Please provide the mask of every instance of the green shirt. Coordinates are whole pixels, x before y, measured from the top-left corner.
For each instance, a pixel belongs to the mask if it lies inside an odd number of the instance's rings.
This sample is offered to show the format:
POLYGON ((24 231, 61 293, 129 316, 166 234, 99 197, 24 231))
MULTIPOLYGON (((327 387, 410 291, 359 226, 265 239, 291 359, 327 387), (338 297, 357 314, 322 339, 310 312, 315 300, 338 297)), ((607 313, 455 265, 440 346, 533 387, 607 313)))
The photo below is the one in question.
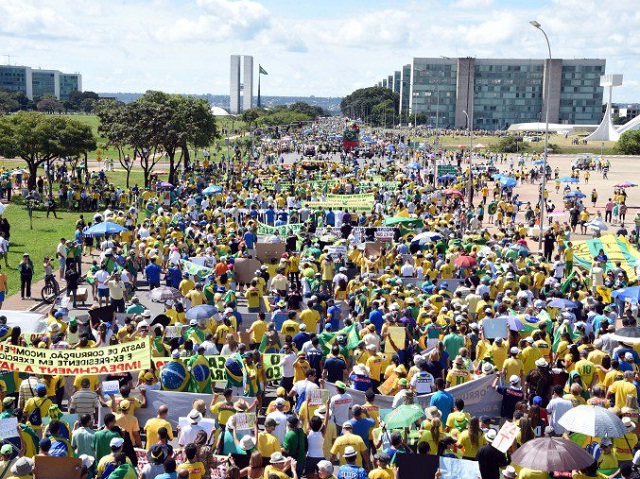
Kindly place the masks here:
POLYGON ((285 434, 283 442, 283 449, 287 451, 287 455, 292 457, 300 463, 304 461, 306 457, 306 449, 305 445, 304 432, 301 428, 298 428, 294 431, 289 431, 285 434))

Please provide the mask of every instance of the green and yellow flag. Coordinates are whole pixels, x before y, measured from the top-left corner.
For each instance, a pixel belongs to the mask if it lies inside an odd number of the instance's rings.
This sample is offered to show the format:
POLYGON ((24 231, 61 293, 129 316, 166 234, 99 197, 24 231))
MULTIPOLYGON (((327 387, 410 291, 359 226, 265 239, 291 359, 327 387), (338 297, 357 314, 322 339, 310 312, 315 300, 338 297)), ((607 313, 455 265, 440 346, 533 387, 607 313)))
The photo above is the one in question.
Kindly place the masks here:
POLYGON ((268 75, 267 71, 260 65, 259 66, 259 74, 262 75, 268 75))

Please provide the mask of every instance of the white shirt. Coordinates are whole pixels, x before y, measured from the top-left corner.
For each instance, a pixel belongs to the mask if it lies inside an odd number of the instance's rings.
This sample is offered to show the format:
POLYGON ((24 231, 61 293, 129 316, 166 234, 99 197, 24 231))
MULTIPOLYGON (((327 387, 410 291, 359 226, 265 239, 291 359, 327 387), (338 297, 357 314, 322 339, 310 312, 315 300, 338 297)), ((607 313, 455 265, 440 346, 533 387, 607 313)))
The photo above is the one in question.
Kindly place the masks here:
POLYGON ((410 382, 411 386, 415 388, 417 394, 427 394, 432 392, 434 383, 435 381, 433 375, 426 371, 421 371, 412 377, 410 382))
POLYGON ((181 446, 185 446, 190 443, 194 442, 197 435, 200 430, 204 430, 204 428, 198 424, 190 424, 181 429, 179 438, 177 443, 181 446))
POLYGON ((396 393, 393 399, 392 405, 392 409, 394 409, 399 406, 404 404, 404 400, 406 393, 409 390, 403 389, 396 393))
POLYGON ((573 408, 573 403, 569 400, 558 398, 553 398, 549 403, 547 407, 547 411, 549 414, 549 425, 552 426, 555 431, 555 433, 560 435, 564 433, 565 429, 557 423, 560 419, 565 413, 573 408))
POLYGON ((279 440, 280 444, 282 444, 286 433, 287 415, 281 411, 277 410, 266 416, 265 420, 271 419, 275 420, 277 424, 273 432, 274 436, 276 436, 279 440))
POLYGON ((98 289, 107 289, 108 287, 106 283, 110 275, 108 271, 100 269, 95 275, 95 278, 98 283, 98 289))
POLYGON ((282 356, 279 364, 282 368, 283 373, 283 377, 294 377, 294 369, 293 364, 296 360, 296 356, 293 352, 282 356))
POLYGON ((333 413, 333 417, 336 424, 340 426, 350 418, 350 410, 353 403, 353 400, 351 395, 345 392, 344 394, 337 394, 331 398, 330 403, 330 409, 333 413))
POLYGON ((401 275, 404 277, 413 277, 415 272, 415 270, 414 266, 409 263, 405 263, 401 268, 401 275))

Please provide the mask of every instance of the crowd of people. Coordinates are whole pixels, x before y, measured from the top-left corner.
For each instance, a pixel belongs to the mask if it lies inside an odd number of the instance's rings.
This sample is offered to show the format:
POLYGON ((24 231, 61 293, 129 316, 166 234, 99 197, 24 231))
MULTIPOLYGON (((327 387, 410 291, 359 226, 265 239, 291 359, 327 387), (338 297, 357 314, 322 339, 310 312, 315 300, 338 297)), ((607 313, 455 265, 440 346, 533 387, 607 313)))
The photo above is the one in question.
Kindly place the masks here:
MULTIPOLYGON (((330 154, 315 162, 289 164, 267 145, 242 163, 240 150, 224 161, 205 160, 173 185, 113 191, 106 209, 88 220, 80 215, 73 239, 62 238, 56 250, 57 263, 45 259, 46 273, 65 279, 74 309, 84 258, 96 308, 109 307, 125 319, 93 315, 83 324, 58 305, 50 309, 47 333, 27 335, 0 322, 0 331, 5 341, 37 348, 91 348, 149 338, 153 359, 149 369, 106 377, 76 376, 70 394, 64 377, 2 373, 3 417, 17 417, 19 441, 1 448, 0 474, 7 469, 7 477, 31 477, 34 455, 81 457, 85 476, 103 479, 188 479, 230 478, 391 479, 401 474, 404 453, 477 460, 482 479, 550 477, 549 472, 522 468, 510 460, 512 452, 544 434, 563 436, 595 453, 593 466, 573 473, 573 478, 636 477, 637 458, 639 346, 616 340, 619 326, 636 326, 638 307, 604 298, 600 285, 614 291, 629 285, 628 270, 610 261, 601 250, 588 270, 574 264, 571 225, 553 221, 543 229, 543 250, 532 254, 527 223, 539 224, 540 206, 520 202, 516 188, 485 171, 473 174, 475 208, 468 205, 468 167, 462 151, 441 153, 458 171, 452 178, 437 174, 438 151, 403 149, 400 137, 380 138, 384 143, 372 159, 355 158, 352 153, 330 154), (622 419, 628 432, 623 438, 588 438, 563 428, 558 421, 568 410, 583 404, 605 407, 622 419), (195 398, 182 426, 176 428, 171 403, 156 406, 155 417, 141 425, 135 413, 150 406, 145 397, 151 391, 211 394, 209 401, 195 398), (470 413, 455 388, 484 379, 502 398, 500 409, 488 414, 470 413), (520 431, 506 454, 491 445, 504 421, 516 422, 520 431), (153 314, 145 296, 164 285, 176 289, 178 297, 164 301, 162 315, 153 314), (387 420, 391 412, 418 405, 420 416, 397 428, 387 420), (86 233, 93 224, 106 221, 122 226, 124 232, 97 237, 86 233), (212 377, 209 358, 224 354, 224 378, 212 377), (267 377, 266 354, 278 354, 278 379, 267 377), (103 395, 101 379, 119 381, 119 393, 103 395), (248 275, 240 265, 260 260, 248 275), (355 199, 343 207, 335 196, 355 199), (194 307, 210 313, 191 316, 194 307), (503 329, 488 328, 504 319, 503 329)), ((501 167, 520 184, 543 173, 537 157, 487 157, 488 163, 501 167)), ((313 126, 312 136, 329 135, 322 125, 313 126)), ((624 205, 627 197, 618 193, 615 204, 624 205)), ((571 207, 586 210, 581 200, 571 207)))

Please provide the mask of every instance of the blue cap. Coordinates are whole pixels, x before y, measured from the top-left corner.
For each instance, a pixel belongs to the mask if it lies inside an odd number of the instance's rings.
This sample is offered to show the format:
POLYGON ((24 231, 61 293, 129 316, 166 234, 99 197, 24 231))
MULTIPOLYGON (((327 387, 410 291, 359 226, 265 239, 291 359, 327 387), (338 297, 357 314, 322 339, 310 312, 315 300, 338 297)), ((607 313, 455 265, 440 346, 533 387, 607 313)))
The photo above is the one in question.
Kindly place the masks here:
POLYGON ((60 311, 57 311, 54 315, 55 319, 56 318, 64 317, 64 313, 60 311))
POLYGON ((35 392, 38 393, 42 392, 46 392, 46 388, 44 384, 37 384, 34 389, 35 392))

